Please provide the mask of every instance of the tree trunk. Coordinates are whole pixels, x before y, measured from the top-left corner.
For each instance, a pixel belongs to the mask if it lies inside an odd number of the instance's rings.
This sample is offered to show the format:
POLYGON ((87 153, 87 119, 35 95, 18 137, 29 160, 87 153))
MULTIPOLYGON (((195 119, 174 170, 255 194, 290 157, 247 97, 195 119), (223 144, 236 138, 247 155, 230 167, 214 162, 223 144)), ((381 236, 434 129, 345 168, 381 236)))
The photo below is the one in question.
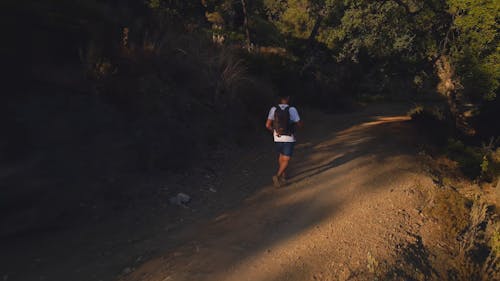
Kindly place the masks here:
POLYGON ((319 12, 318 11, 316 20, 307 41, 307 48, 306 52, 307 52, 306 59, 300 71, 300 75, 303 75, 304 71, 308 68, 314 63, 315 59, 315 51, 316 43, 315 39, 318 34, 323 18, 323 13, 319 12))
POLYGON ((311 47, 314 45, 314 41, 316 37, 318 34, 321 23, 323 19, 323 16, 320 14, 318 14, 317 18, 314 25, 308 38, 308 46, 311 47))
POLYGON ((246 0, 241 0, 242 7, 243 11, 244 21, 244 26, 246 38, 246 46, 247 50, 250 50, 251 42, 249 29, 248 20, 247 5, 246 0))
POLYGON ((458 92, 460 88, 459 82, 456 78, 454 68, 449 59, 446 55, 441 55, 435 63, 435 69, 440 81, 437 87, 438 92, 446 98, 451 116, 454 122, 455 127, 459 127, 461 124, 462 117, 459 109, 457 97, 458 92))

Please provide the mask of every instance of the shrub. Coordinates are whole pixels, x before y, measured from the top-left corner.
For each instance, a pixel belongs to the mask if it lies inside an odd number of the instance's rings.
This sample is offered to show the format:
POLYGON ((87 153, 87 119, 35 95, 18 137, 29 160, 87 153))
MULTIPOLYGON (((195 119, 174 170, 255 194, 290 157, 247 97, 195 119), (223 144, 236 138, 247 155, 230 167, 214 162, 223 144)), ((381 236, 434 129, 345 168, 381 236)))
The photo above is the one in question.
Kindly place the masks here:
POLYGON ((496 255, 497 258, 500 258, 500 223, 493 232, 493 233, 490 240, 490 245, 492 250, 496 255))
POLYGON ((429 137, 432 142, 438 145, 444 145, 449 136, 455 131, 444 113, 444 110, 437 107, 432 107, 430 108, 419 105, 416 106, 407 113, 411 118, 412 122, 416 124, 417 129, 423 134, 429 137))
POLYGON ((477 147, 468 146, 464 145, 462 141, 454 139, 449 139, 445 151, 446 155, 451 159, 458 162, 459 167, 464 174, 465 175, 471 178, 478 178, 482 174, 483 156, 481 149, 477 147))
POLYGON ((473 113, 474 113, 469 122, 476 132, 476 136, 483 141, 488 140, 492 137, 500 137, 500 127, 498 124, 498 120, 500 120, 500 96, 497 96, 495 100, 482 102, 473 113))
POLYGON ((483 155, 481 166, 481 179, 492 182, 500 176, 500 146, 495 149, 493 140, 492 138, 488 145, 483 144, 482 148, 481 148, 483 155))

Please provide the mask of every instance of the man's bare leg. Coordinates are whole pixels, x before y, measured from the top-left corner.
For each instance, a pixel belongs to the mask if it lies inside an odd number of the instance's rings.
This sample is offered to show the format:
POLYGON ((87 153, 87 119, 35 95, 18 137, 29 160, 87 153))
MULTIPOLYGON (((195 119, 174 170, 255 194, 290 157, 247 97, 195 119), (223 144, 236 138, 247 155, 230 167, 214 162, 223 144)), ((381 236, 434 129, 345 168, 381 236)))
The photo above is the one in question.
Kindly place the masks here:
POLYGON ((282 154, 280 154, 279 159, 279 168, 277 174, 278 177, 282 177, 285 173, 289 163, 290 157, 282 154))
POLYGON ((273 180, 275 187, 280 187, 283 183, 284 185, 284 177, 287 166, 288 168, 288 163, 291 157, 281 154, 280 153, 278 158, 279 168, 277 173, 274 177, 273 175, 273 180))

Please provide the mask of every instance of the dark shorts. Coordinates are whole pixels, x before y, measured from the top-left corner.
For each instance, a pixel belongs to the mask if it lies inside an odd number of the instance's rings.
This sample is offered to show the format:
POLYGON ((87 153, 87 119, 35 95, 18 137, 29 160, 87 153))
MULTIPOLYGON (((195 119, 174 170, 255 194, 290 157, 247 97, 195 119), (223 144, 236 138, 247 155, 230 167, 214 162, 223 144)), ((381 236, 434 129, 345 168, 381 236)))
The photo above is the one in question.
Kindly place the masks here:
POLYGON ((293 151, 295 143, 296 142, 275 142, 276 151, 281 154, 291 157, 293 155, 293 151))

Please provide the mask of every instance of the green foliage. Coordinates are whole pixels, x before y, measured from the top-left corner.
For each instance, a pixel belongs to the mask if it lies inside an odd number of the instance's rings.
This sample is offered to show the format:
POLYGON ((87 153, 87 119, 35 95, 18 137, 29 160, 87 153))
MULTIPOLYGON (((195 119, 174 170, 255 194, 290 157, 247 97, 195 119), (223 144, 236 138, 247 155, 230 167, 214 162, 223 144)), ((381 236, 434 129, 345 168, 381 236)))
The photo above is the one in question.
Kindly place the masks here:
POLYGON ((460 0, 448 0, 449 12, 454 17, 452 29, 456 36, 450 47, 450 49, 463 85, 465 94, 475 100, 482 99, 491 100, 495 99, 500 83, 500 49, 498 31, 500 27, 498 20, 498 16, 500 13, 500 2, 493 0, 472 1, 460 0))
POLYGON ((481 169, 481 174, 484 174, 488 172, 489 168, 489 161, 487 157, 485 156, 484 155, 482 161, 480 165, 481 169))
POLYGON ((481 166, 481 179, 492 182, 495 180, 500 179, 500 147, 494 148, 491 143, 490 145, 483 145, 482 149, 483 155, 481 166))
POLYGON ((490 241, 491 248, 498 258, 499 256, 500 258, 500 225, 497 225, 496 229, 494 230, 491 238, 490 241))
POLYGON ((264 46, 285 46, 284 40, 284 36, 281 34, 276 26, 265 18, 260 15, 254 15, 250 20, 250 24, 252 28, 252 42, 257 45, 264 46))
POLYGON ((482 0, 478 1, 462 0, 448 0, 449 12, 454 18, 453 24, 459 33, 457 40, 458 45, 452 47, 458 50, 469 49, 473 50, 476 55, 481 56, 488 52, 498 38, 498 25, 497 18, 500 13, 500 2, 493 0, 482 0))
POLYGON ((500 148, 495 148, 493 143, 487 146, 479 147, 471 145, 465 145, 462 141, 454 139, 450 139, 445 149, 447 156, 458 162, 459 166, 463 173, 471 178, 486 181, 494 181, 500 174, 500 148))
POLYGON ((171 0, 147 0, 146 3, 148 7, 162 17, 171 24, 188 23, 200 23, 203 18, 203 7, 200 1, 171 0))
POLYGON ((302 0, 293 0, 289 1, 289 5, 288 9, 284 12, 278 25, 283 33, 297 38, 306 39, 308 38, 310 34, 314 24, 314 18, 307 12, 310 8, 310 1, 302 0))
POLYGON ((340 59, 347 58, 357 60, 360 52, 367 52, 370 56, 379 57, 385 57, 391 55, 396 55, 406 51, 410 51, 413 44, 414 34, 412 34, 409 23, 404 21, 404 14, 394 2, 388 1, 382 4, 376 2, 352 1, 350 6, 347 6, 341 19, 341 23, 327 34, 321 37, 329 47, 339 46, 341 51, 338 56, 340 59))
POLYGON ((465 175, 471 178, 477 178, 481 176, 483 167, 487 168, 487 163, 484 162, 485 158, 480 148, 475 147, 471 146, 466 146, 461 140, 450 139, 445 149, 445 152, 450 159, 458 162, 460 168, 465 175))
POLYGON ((420 130, 422 134, 428 136, 433 143, 439 145, 444 145, 446 142, 449 135, 453 133, 453 128, 447 119, 442 109, 438 107, 428 107, 420 105, 416 106, 407 113, 411 118, 412 122, 416 124, 418 130, 420 130))
MULTIPOLYGON (((500 12, 498 1, 493 0, 471 1, 464 0, 400 1, 334 0, 264 0, 253 2, 250 6, 250 28, 254 44, 283 46, 305 66, 299 72, 338 76, 329 79, 332 84, 341 81, 357 85, 350 88, 350 96, 373 100, 393 95, 407 95, 436 92, 436 67, 434 63, 440 56, 448 56, 451 65, 450 73, 456 95, 461 102, 480 107, 483 102, 494 100, 500 84, 500 77, 497 16, 500 12), (337 62, 351 64, 342 74, 331 71, 330 59, 337 62), (345 80, 345 72, 352 80, 345 80)), ((207 10, 219 14, 227 41, 240 42, 244 40, 239 1, 212 0, 206 2, 207 10)), ((473 110, 475 119, 482 112, 473 110)), ((455 118, 454 114, 445 118, 455 118)), ((332 89, 340 86, 331 85, 332 89)))
POLYGON ((289 5, 287 0, 263 0, 263 9, 268 18, 271 22, 279 20, 282 15, 287 9, 289 5))
MULTIPOLYGON (((377 1, 361 0, 269 0, 247 1, 247 15, 243 11, 243 1, 220 0, 186 1, 179 0, 115 1, 82 1, 58 3, 52 0, 46 0, 26 5, 26 29, 19 34, 30 34, 29 28, 36 26, 32 36, 17 36, 23 39, 22 53, 33 52, 33 60, 26 58, 24 62, 42 66, 56 62, 59 66, 83 65, 83 77, 88 78, 92 94, 100 94, 118 79, 132 80, 127 75, 141 76, 146 82, 136 83, 144 97, 153 92, 170 93, 170 99, 200 104, 216 106, 213 101, 215 92, 225 105, 245 102, 242 86, 221 90, 217 75, 223 73, 215 61, 225 48, 233 50, 231 66, 244 59, 235 69, 246 69, 244 76, 263 80, 274 88, 274 92, 285 91, 293 93, 298 101, 318 105, 333 110, 354 100, 375 101, 396 97, 413 98, 415 94, 432 94, 436 92, 436 59, 445 55, 451 63, 450 78, 458 103, 467 105, 470 115, 464 122, 474 128, 479 138, 485 139, 499 134, 497 125, 499 100, 497 96, 500 80, 500 54, 498 28, 499 1, 441 0, 422 1, 404 0, 377 1), (253 54, 238 51, 246 42, 245 18, 248 22, 253 54), (151 73, 164 67, 160 62, 180 69, 177 76, 169 72, 151 73), (280 56, 269 56, 259 51, 265 48, 269 50, 278 47, 284 49, 280 56), (179 82, 188 79, 200 82, 203 90, 190 88, 179 82), (167 34, 186 34, 177 40, 167 34), (194 45, 191 50, 182 40, 194 45), (150 62, 153 57, 158 63, 150 62)), ((420 129, 431 131, 441 142, 445 142, 458 126, 442 105, 441 108, 416 110, 410 114, 415 122, 421 124, 420 129)), ((493 168, 491 160, 482 158, 473 174, 484 172, 493 168)), ((116 95, 106 98, 121 100, 138 98, 131 93, 132 98, 116 95)))

